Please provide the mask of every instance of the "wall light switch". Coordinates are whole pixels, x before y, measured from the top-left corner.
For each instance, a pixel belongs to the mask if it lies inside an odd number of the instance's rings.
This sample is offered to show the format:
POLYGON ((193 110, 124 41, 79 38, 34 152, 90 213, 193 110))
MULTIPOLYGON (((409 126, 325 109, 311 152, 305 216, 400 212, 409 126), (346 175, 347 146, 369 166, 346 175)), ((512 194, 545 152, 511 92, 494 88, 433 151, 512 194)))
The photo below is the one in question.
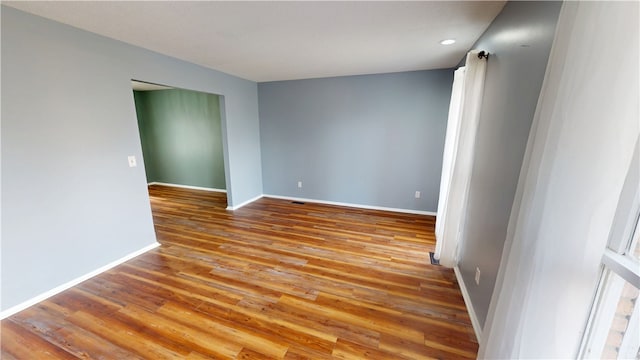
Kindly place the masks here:
POLYGON ((299 187, 297 188, 302 188, 302 181, 298 181, 297 186, 299 187))
POLYGON ((476 268, 475 277, 475 281, 478 286, 479 284, 480 278, 480 274, 481 274, 480 270, 477 266, 476 268))
POLYGON ((417 199, 421 197, 421 192, 419 191, 415 191, 415 198, 417 199))
POLYGON ((129 167, 135 167, 137 166, 136 157, 132 155, 133 156, 128 156, 128 159, 129 167))

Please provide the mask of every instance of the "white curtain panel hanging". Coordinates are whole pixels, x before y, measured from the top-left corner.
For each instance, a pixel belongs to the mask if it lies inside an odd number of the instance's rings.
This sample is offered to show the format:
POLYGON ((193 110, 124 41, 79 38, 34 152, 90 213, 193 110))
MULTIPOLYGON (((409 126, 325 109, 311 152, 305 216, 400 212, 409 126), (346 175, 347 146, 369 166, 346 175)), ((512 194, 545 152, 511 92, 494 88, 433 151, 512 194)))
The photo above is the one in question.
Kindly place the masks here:
MULTIPOLYGON (((452 174, 452 170, 459 133, 459 128, 461 117, 461 112, 464 82, 465 67, 460 67, 455 71, 448 117, 445 139, 440 187, 435 231, 436 239, 443 239, 445 219, 444 215, 446 211, 447 201, 452 174)), ((442 251, 443 242, 438 240, 436 243, 435 257, 439 259, 442 251)))
POLYGON ((436 248, 434 256, 444 267, 454 267, 457 263, 457 250, 462 234, 470 178, 474 156, 475 141, 479 119, 483 93, 486 68, 486 59, 477 57, 479 52, 474 50, 467 54, 465 67, 457 70, 455 75, 446 134, 436 226, 436 248))

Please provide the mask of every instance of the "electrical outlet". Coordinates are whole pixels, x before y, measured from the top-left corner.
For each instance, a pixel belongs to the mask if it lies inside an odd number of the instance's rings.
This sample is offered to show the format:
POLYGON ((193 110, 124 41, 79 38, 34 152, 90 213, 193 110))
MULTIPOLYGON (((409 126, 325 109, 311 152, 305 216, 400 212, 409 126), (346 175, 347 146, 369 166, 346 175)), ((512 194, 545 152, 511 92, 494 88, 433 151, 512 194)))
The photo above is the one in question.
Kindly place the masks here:
POLYGON ((302 188, 302 181, 298 181, 297 186, 299 187, 297 188, 302 188))
POLYGON ((421 197, 421 192, 419 191, 415 191, 415 198, 418 199, 421 197))
POLYGON ((476 266, 475 278, 475 282, 478 286, 479 284, 481 272, 479 268, 477 267, 476 266))
POLYGON ((129 167, 135 167, 137 166, 136 157, 132 155, 133 156, 128 156, 128 161, 129 167))

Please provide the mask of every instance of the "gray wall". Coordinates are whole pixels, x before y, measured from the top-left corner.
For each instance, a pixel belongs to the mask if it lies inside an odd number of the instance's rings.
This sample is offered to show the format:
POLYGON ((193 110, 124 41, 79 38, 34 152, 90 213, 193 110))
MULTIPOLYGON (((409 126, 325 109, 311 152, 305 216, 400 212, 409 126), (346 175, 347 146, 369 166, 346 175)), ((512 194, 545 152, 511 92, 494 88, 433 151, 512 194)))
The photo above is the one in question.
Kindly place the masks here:
POLYGON ((218 95, 179 89, 148 91, 134 91, 134 95, 147 181, 221 189, 225 189, 225 177, 219 99, 218 95))
POLYGON ((553 38, 561 2, 508 2, 502 11, 472 48, 491 52, 487 67, 484 95, 475 148, 475 155, 471 178, 466 216, 458 265, 472 302, 474 310, 481 324, 485 322, 501 258, 507 227, 530 128, 542 83, 553 38), (480 284, 476 285, 474 279, 476 266, 481 270, 480 284))
POLYGON ((262 83, 258 84, 264 187, 264 194, 306 198, 366 205, 435 212, 437 206, 444 139, 453 75, 452 70, 437 70, 262 83), (421 199, 415 199, 414 191, 421 191, 421 199), (303 181, 303 188, 297 188, 298 180, 303 181))
POLYGON ((2 247, 1 262, 2 310, 6 309, 76 278, 155 242, 143 166, 128 168, 127 155, 142 156, 130 80, 134 79, 223 95, 223 131, 226 135, 227 182, 233 204, 241 203, 262 193, 260 142, 257 102, 257 84, 37 17, 3 6, 1 27, 2 65, 1 154, 2 168, 2 247))

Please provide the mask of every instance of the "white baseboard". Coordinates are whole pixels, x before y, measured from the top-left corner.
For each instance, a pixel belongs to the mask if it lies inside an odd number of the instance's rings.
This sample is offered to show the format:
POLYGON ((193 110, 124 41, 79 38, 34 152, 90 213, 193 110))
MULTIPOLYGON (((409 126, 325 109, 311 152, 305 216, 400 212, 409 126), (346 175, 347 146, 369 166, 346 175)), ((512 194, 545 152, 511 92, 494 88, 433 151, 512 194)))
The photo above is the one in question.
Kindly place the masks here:
MULTIPOLYGON (((375 210, 414 214, 423 215, 436 216, 437 212, 407 209, 375 206, 341 202, 329 201, 314 199, 283 196, 267 194, 261 194, 238 205, 234 206, 228 206, 225 210, 236 210, 253 202, 263 197, 286 200, 306 202, 332 205, 375 210)), ((157 182, 152 182, 147 185, 160 185, 164 186, 208 191, 221 192, 227 193, 227 191, 223 189, 218 189, 201 187, 157 182)))
POLYGON ((0 312, 0 320, 10 316, 23 310, 74 286, 127 261, 161 245, 156 242, 123 257, 97 269, 70 281, 45 292, 30 299, 0 312))
POLYGON ((436 212, 425 211, 406 209, 385 207, 365 205, 349 203, 330 201, 312 199, 293 197, 275 195, 265 194, 262 196, 269 198, 280 199, 294 201, 306 202, 323 204, 341 206, 374 210, 378 210, 385 211, 405 213, 424 215, 436 216, 436 212))
POLYGON ((229 206, 225 209, 228 210, 237 210, 242 207, 247 205, 263 197, 263 195, 261 194, 238 205, 234 206, 229 206))
POLYGON ((461 273, 459 267, 456 265, 453 269, 460 287, 467 310, 469 314, 470 318, 478 343, 480 343, 482 334, 482 328, 473 307, 470 296, 468 292, 461 273))
POLYGON ((183 188, 188 189, 199 190, 215 192, 220 192, 227 193, 227 190, 223 189, 212 188, 195 186, 176 184, 159 182, 152 182, 147 184, 150 186, 151 185, 158 185, 170 187, 183 188))

